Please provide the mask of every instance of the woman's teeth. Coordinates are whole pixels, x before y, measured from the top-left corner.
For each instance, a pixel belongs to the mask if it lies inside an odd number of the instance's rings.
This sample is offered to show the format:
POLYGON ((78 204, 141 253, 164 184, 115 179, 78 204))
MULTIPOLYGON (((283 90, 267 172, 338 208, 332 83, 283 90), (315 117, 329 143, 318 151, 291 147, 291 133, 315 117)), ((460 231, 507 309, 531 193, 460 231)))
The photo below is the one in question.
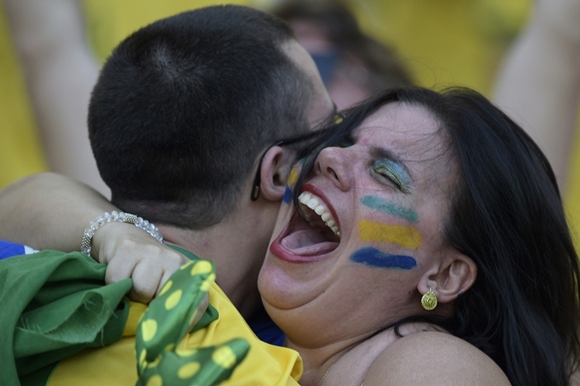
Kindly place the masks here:
MULTIPOLYGON (((298 198, 299 202, 309 208, 320 217, 327 227, 331 229, 334 234, 338 237, 340 237, 340 233, 336 222, 328 209, 320 199, 312 194, 308 192, 302 192, 298 198)), ((305 219, 311 223, 310 218, 305 219)))

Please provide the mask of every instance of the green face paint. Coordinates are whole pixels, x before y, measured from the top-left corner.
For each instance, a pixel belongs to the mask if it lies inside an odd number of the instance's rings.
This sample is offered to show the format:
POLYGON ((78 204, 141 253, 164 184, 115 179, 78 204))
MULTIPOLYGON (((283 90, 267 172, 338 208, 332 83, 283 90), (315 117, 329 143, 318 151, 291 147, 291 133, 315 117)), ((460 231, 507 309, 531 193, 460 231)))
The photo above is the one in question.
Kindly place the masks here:
POLYGON ((377 210, 387 214, 393 215, 406 220, 412 223, 417 223, 419 220, 418 214, 413 210, 375 196, 366 196, 361 199, 361 203, 365 206, 375 210, 377 210))

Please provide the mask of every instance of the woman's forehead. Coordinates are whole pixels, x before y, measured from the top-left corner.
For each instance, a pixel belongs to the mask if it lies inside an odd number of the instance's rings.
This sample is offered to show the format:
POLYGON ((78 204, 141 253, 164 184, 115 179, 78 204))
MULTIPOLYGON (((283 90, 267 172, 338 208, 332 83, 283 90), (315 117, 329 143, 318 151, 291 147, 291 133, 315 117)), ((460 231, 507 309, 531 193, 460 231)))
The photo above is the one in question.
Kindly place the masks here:
POLYGON ((442 144, 442 133, 438 122, 432 113, 422 106, 405 104, 398 102, 394 102, 386 105, 380 108, 364 120, 358 129, 355 130, 354 134, 358 140, 367 140, 372 141, 375 146, 404 146, 407 152, 415 149, 419 151, 429 151, 429 148, 434 149, 440 148, 434 145, 442 144))

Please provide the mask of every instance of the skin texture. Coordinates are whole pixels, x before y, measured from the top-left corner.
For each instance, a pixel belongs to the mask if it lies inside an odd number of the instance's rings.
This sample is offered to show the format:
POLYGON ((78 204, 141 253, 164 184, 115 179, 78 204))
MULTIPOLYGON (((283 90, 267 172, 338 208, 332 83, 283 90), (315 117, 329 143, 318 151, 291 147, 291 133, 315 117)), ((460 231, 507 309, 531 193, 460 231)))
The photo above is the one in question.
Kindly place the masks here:
MULTIPOLYGON (((447 150, 447 144, 431 114, 421 107, 392 103, 381 108, 367 119, 354 133, 354 144, 349 147, 330 147, 322 150, 309 177, 302 189, 317 195, 333 215, 339 227, 341 237, 337 249, 323 249, 322 253, 305 254, 307 240, 317 240, 314 236, 306 237, 308 226, 294 215, 296 210, 290 205, 282 206, 273 240, 259 277, 259 287, 266 309, 273 319, 287 333, 287 345, 299 351, 305 362, 304 384, 316 385, 333 363, 341 362, 331 370, 340 375, 341 384, 380 384, 385 374, 381 369, 391 358, 408 349, 407 338, 399 339, 392 330, 380 331, 403 317, 425 313, 420 304, 420 296, 432 288, 438 298, 440 306, 433 312, 443 316, 448 315, 457 296, 471 286, 478 272, 473 261, 444 243, 440 231, 448 209, 457 165, 447 150), (410 244, 397 239, 361 239, 360 227, 361 221, 372 221, 389 227, 398 226, 406 227, 406 240, 416 240, 420 236, 420 243, 410 244), (352 255, 370 247, 388 256, 405 256, 416 261, 416 266, 380 266, 352 261, 352 255), (361 204, 370 193, 378 200, 407 208, 418 215, 411 220, 395 211, 384 211, 378 206, 361 204), (399 180, 376 165, 378 160, 394 161, 407 174, 406 186, 402 187, 399 180)), ((480 362, 495 371, 496 380, 506 378, 489 358, 474 347, 439 331, 432 346, 427 340, 424 349, 438 348, 442 352, 449 350, 451 362, 466 354, 474 358, 466 366, 479 366, 480 362), (436 338, 443 334, 443 347, 436 338)), ((468 384, 494 384, 458 369, 454 374, 452 366, 445 380, 470 378, 468 384)), ((410 384, 409 373, 401 372, 387 378, 394 384, 410 384)), ((441 371, 427 363, 423 374, 427 379, 441 371)), ((423 330, 412 324, 403 336, 423 330)))
POLYGON ((509 385, 509 382, 501 370, 489 357, 462 340, 446 334, 434 331, 411 334, 395 342, 377 358, 370 368, 365 380, 365 385, 426 385, 509 385))

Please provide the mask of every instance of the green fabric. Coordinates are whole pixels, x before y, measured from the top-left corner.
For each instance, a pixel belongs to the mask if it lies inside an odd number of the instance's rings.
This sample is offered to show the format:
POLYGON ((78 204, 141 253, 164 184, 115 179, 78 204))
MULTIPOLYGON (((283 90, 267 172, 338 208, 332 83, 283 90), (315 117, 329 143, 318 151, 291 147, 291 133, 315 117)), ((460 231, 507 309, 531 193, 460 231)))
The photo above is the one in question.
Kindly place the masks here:
POLYGON ((128 314, 128 303, 122 299, 131 288, 132 281, 127 279, 111 285, 104 286, 105 266, 78 252, 69 253, 47 250, 35 254, 16 256, 0 261, 0 307, 2 314, 0 321, 0 346, 4 353, 0 362, 0 372, 3 384, 12 385, 19 385, 18 376, 28 375, 27 379, 34 379, 34 371, 45 373, 48 366, 87 347, 98 347, 113 343, 121 338, 128 314))
POLYGON ((194 260, 173 274, 160 293, 150 304, 139 324, 136 336, 136 349, 139 377, 137 385, 159 384, 177 386, 200 385, 215 385, 229 378, 237 365, 245 358, 250 347, 245 339, 233 339, 225 343, 193 350, 178 350, 179 345, 185 335, 190 331, 190 327, 198 311, 199 306, 215 280, 215 269, 212 262, 205 260, 194 260))
POLYGON ((43 368, 33 372, 27 375, 20 377, 20 382, 21 386, 46 386, 49 379, 58 362, 49 365, 43 368))
MULTIPOLYGON (((2 313, 0 320, 0 346, 3 353, 0 362, 0 380, 7 385, 44 385, 58 361, 68 357, 87 347, 102 347, 118 341, 122 336, 129 310, 129 304, 124 298, 132 286, 132 279, 126 279, 114 284, 105 285, 105 266, 78 252, 68 253, 46 250, 34 254, 11 257, 0 261, 0 309, 2 313)), ((183 324, 182 316, 192 317, 206 291, 197 288, 201 282, 188 280, 183 285, 193 292, 181 306, 191 304, 185 311, 176 317, 172 312, 167 315, 174 321, 163 325, 183 327, 170 336, 174 341, 185 335, 188 324, 183 324)), ((217 310, 211 304, 193 330, 203 328, 219 317, 217 310)), ((232 342, 241 361, 246 342, 232 342)), ((196 256, 181 248, 173 247, 189 258, 198 261, 196 256)), ((226 372, 220 372, 220 379, 229 376, 226 372)), ((153 306, 161 302, 152 301, 153 306)), ((208 353, 214 349, 207 348, 208 353)))
MULTIPOLYGON (((218 311, 209 303, 208 306, 201 318, 190 332, 192 333, 206 327, 208 325, 219 317, 218 311)), ((182 254, 191 260, 196 261, 200 259, 197 256, 187 250, 175 245, 167 245, 182 254)))

